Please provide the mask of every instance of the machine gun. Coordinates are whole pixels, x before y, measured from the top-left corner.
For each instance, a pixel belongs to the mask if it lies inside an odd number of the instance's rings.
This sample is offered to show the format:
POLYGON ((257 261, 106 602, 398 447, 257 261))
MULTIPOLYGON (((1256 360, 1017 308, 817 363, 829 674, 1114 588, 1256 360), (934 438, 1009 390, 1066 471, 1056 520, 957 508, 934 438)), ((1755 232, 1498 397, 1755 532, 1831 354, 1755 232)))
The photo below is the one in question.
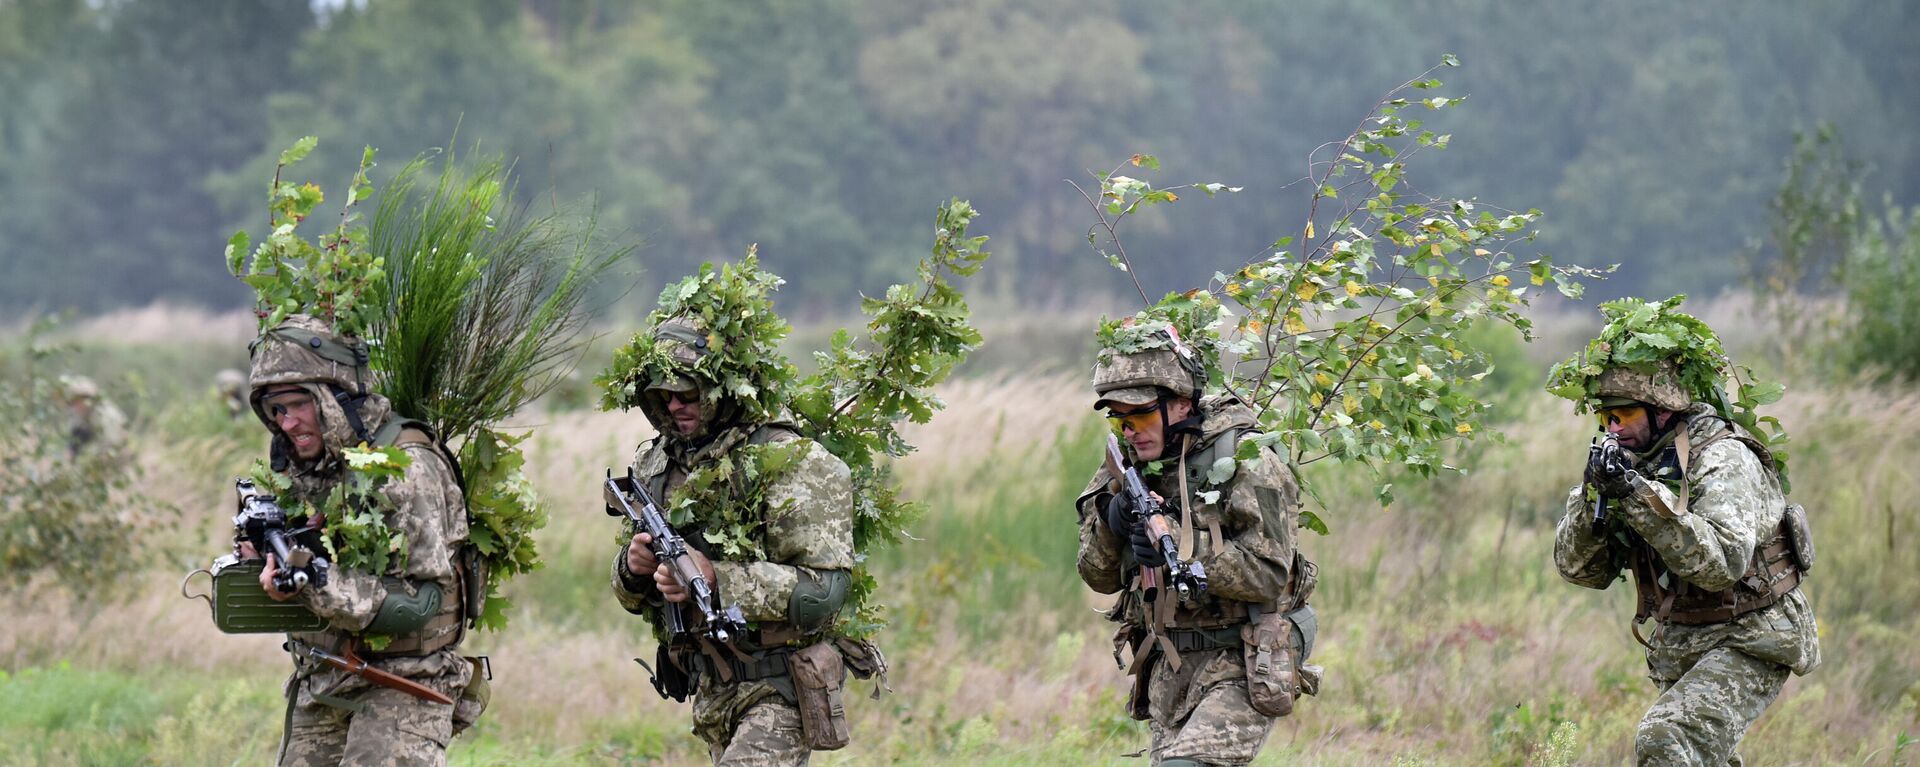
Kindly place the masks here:
POLYGON ((289 530, 285 512, 280 508, 275 497, 260 491, 249 478, 238 478, 236 482, 239 510, 233 521, 237 541, 249 542, 258 555, 272 554, 277 560, 277 570, 273 585, 277 591, 294 593, 310 585, 317 587, 326 586, 330 563, 315 552, 321 550, 318 527, 313 525, 289 530))
MULTIPOLYGON (((635 523, 637 530, 650 536, 649 548, 657 560, 669 564, 677 580, 687 588, 693 605, 703 619, 699 634, 723 644, 746 632, 746 621, 738 604, 716 609, 714 592, 693 558, 684 538, 668 525, 655 501, 635 479, 630 469, 625 477, 613 477, 610 470, 603 490, 609 516, 623 516, 635 523)), ((686 623, 680 604, 668 603, 664 612, 669 638, 678 638, 694 632, 686 623)))
MULTIPOLYGON (((1208 583, 1203 565, 1196 561, 1182 562, 1179 557, 1178 544, 1167 521, 1163 505, 1150 494, 1136 469, 1126 463, 1116 438, 1109 434, 1106 461, 1109 473, 1121 481, 1121 489, 1130 499, 1135 524, 1143 526, 1156 543, 1165 560, 1170 580, 1181 600, 1190 600, 1205 592, 1208 583)), ((1159 586, 1158 575, 1154 568, 1141 566, 1140 575, 1144 598, 1149 602, 1155 599, 1159 586)))
MULTIPOLYGON (((1593 440, 1590 446, 1590 461, 1597 460, 1602 471, 1610 478, 1623 480, 1631 484, 1638 475, 1631 467, 1631 459, 1619 443, 1617 436, 1611 433, 1604 433, 1593 440)), ((1606 517, 1607 499, 1599 489, 1595 487, 1593 521, 1596 527, 1604 524, 1606 517)))

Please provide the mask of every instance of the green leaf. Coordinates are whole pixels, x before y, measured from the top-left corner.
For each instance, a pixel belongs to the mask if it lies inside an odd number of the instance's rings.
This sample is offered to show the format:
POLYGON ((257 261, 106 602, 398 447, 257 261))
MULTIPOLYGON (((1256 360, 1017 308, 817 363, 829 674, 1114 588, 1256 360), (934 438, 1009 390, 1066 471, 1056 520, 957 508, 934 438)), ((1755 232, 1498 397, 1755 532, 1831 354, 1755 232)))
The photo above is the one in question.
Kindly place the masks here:
POLYGON ((1324 521, 1313 511, 1302 509, 1298 514, 1298 525, 1323 536, 1328 535, 1330 531, 1324 521))
POLYGON ((290 166, 304 159, 317 145, 318 140, 316 136, 306 136, 299 139, 279 156, 278 164, 282 166, 290 166))

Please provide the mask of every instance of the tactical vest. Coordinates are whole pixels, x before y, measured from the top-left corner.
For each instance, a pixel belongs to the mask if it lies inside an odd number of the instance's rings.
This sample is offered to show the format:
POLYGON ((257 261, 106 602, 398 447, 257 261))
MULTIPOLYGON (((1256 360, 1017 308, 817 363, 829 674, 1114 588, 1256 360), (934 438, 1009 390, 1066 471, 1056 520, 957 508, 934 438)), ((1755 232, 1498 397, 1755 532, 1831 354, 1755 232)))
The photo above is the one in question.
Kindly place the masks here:
MULTIPOLYGON (((454 553, 455 587, 453 594, 444 594, 440 608, 419 631, 395 637, 384 647, 377 651, 371 650, 353 634, 331 630, 301 637, 303 641, 337 652, 351 648, 364 658, 375 660, 388 658, 425 656, 460 642, 470 622, 478 617, 478 611, 484 598, 484 568, 477 547, 464 540, 454 553)), ((464 506, 466 490, 457 461, 438 444, 427 424, 418 420, 394 417, 372 434, 371 443, 377 447, 425 445, 446 460, 461 491, 464 506)))
MULTIPOLYGON (((1659 624, 1703 625, 1727 622, 1746 614, 1772 605, 1799 586, 1804 574, 1794 555, 1788 512, 1783 512, 1781 522, 1755 546, 1747 571, 1729 588, 1711 592, 1681 579, 1666 568, 1655 549, 1637 534, 1628 535, 1632 542, 1631 563, 1637 593, 1636 624, 1652 618, 1659 624)), ((1771 472, 1774 464, 1765 446, 1728 428, 1690 448, 1682 474, 1683 478, 1707 447, 1729 437, 1750 448, 1771 472)))

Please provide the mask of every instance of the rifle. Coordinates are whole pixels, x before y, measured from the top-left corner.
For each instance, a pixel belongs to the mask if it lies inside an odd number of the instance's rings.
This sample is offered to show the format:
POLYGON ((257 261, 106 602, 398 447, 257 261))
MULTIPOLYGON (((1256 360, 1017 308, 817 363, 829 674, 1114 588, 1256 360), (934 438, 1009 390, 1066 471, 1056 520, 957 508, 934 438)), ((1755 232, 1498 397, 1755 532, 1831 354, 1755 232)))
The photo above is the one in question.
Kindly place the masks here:
MULTIPOLYGON (((1594 439, 1590 446, 1590 456, 1597 454, 1602 471, 1610 477, 1626 479, 1631 484, 1638 475, 1631 467, 1631 463, 1624 449, 1620 446, 1617 436, 1611 433, 1605 433, 1594 439)), ((1598 488, 1594 488, 1595 499, 1593 517, 1593 522, 1596 527, 1605 524, 1607 500, 1598 488)))
MULTIPOLYGON (((702 617, 702 634, 722 644, 729 642, 737 634, 745 634, 746 624, 743 613, 737 604, 716 610, 713 590, 694 561, 684 538, 668 525, 654 500, 634 478, 630 467, 625 477, 613 477, 610 470, 603 490, 609 516, 624 516, 635 523, 638 530, 650 536, 649 548, 657 560, 668 563, 678 581, 686 586, 694 606, 702 617)), ((667 603, 665 613, 669 638, 677 638, 693 632, 687 625, 679 604, 667 603)))
POLYGON ((309 585, 322 588, 327 582, 330 563, 315 552, 322 549, 318 540, 319 526, 312 524, 289 531, 285 512, 278 506, 276 497, 261 492, 249 478, 238 478, 236 482, 239 510, 233 521, 237 539, 251 543, 256 553, 261 556, 271 553, 276 557, 278 571, 274 578, 274 586, 277 591, 295 593, 309 585))
MULTIPOLYGON (((1106 463, 1109 473, 1123 482, 1121 489, 1130 499, 1136 524, 1144 526, 1157 544, 1165 560, 1170 580, 1182 600, 1190 600, 1206 591, 1207 580, 1203 565, 1197 561, 1183 562, 1179 559, 1178 544, 1167 522, 1163 505, 1150 494, 1136 469, 1125 462, 1117 438, 1108 434, 1106 463)), ((1155 600, 1159 584, 1157 571, 1144 565, 1139 569, 1144 599, 1150 602, 1155 600)))
POLYGON ((399 691, 427 701, 450 705, 454 703, 453 699, 437 691, 413 681, 372 666, 349 649, 344 656, 330 653, 310 645, 304 645, 304 653, 310 657, 325 663, 347 673, 359 676, 371 683, 399 691))

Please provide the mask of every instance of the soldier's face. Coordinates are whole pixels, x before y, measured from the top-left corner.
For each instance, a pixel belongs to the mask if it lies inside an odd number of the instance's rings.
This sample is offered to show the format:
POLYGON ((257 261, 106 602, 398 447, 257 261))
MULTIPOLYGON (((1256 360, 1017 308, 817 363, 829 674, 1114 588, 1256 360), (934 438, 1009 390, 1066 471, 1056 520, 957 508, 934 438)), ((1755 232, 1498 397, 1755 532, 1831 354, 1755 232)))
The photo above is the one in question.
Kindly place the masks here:
MULTIPOLYGON (((1138 407, 1118 407, 1109 409, 1109 416, 1122 436, 1131 446, 1137 459, 1143 461, 1159 460, 1164 452, 1166 443, 1165 423, 1159 403, 1138 407)), ((1187 400, 1178 399, 1166 403, 1165 418, 1177 421, 1184 419, 1191 413, 1191 405, 1187 400)))
POLYGON ((702 397, 699 388, 683 392, 666 392, 666 408, 675 429, 682 435, 692 435, 700 428, 702 421, 702 397))
POLYGON ((1656 423, 1663 425, 1671 413, 1661 410, 1657 416, 1647 407, 1632 405, 1598 410, 1596 416, 1602 429, 1617 438, 1621 446, 1629 450, 1643 450, 1653 444, 1653 433, 1656 423))
POLYGON ((324 451, 318 414, 318 409, 312 396, 303 390, 293 389, 270 394, 262 400, 262 407, 279 430, 287 436, 297 457, 303 460, 310 461, 318 459, 324 451))

